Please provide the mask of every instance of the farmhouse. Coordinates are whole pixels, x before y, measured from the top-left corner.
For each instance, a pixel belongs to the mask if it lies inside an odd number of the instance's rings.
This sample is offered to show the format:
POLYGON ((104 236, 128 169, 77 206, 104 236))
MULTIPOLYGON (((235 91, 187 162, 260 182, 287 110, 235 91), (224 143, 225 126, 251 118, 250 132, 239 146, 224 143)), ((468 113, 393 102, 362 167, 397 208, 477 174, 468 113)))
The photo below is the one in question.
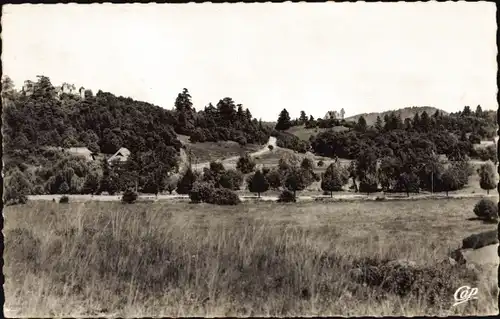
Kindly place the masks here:
POLYGON ((120 162, 126 162, 129 156, 130 156, 130 152, 127 148, 123 147, 122 147, 114 154, 108 159, 108 161, 110 164, 117 161, 120 162))

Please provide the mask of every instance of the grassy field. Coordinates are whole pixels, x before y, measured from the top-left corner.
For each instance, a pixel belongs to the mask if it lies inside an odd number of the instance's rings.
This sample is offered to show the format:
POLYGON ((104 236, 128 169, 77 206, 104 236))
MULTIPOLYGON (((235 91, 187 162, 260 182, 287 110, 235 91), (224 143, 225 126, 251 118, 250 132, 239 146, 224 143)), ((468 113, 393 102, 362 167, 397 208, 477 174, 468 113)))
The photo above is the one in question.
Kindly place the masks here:
POLYGON ((309 141, 310 136, 319 134, 321 132, 331 130, 331 129, 335 131, 345 131, 350 130, 346 127, 342 126, 338 126, 331 128, 304 128, 306 127, 302 125, 300 126, 294 126, 287 130, 286 132, 290 133, 298 137, 299 139, 309 141))
POLYGON ((5 306, 12 316, 34 317, 51 316, 97 316, 102 313, 123 317, 154 316, 223 316, 404 315, 481 315, 498 313, 496 278, 487 276, 484 271, 441 262, 449 251, 460 246, 462 238, 478 231, 496 229, 496 225, 489 225, 467 219, 473 216, 472 209, 477 200, 423 200, 406 202, 340 203, 304 203, 288 205, 273 203, 242 204, 238 208, 163 202, 128 205, 96 202, 61 204, 46 202, 35 202, 24 205, 7 207, 4 211, 5 227, 5 306), (479 288, 479 299, 452 308, 454 291, 463 284, 479 288), (395 259, 408 259, 416 262, 416 266, 399 268, 385 263, 395 259))
POLYGON ((224 159, 229 157, 242 155, 242 154, 254 152, 262 148, 262 145, 250 144, 243 146, 239 145, 237 142, 229 141, 213 142, 193 143, 189 143, 189 136, 178 135, 178 139, 192 151, 193 157, 193 164, 198 163, 224 159))

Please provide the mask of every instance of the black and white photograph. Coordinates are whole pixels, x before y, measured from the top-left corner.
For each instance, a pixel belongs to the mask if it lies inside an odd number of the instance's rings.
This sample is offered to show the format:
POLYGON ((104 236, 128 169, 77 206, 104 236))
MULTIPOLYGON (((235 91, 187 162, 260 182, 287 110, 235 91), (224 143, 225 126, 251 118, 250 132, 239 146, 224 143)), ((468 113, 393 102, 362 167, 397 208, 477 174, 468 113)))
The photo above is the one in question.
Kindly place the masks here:
POLYGON ((272 317, 447 316, 497 316, 499 312, 498 249, 499 168, 498 163, 497 10, 495 2, 198 3, 88 4, 3 4, 1 17, 2 61, 3 293, 3 315, 8 318, 272 317))

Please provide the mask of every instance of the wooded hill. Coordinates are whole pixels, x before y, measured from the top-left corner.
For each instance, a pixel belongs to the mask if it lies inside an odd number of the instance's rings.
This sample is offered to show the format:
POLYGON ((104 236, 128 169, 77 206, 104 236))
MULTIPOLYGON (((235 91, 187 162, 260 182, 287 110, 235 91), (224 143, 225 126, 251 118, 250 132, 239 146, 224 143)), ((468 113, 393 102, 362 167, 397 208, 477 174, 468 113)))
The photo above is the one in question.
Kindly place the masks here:
MULTIPOLYGON (((191 142, 216 141, 235 141, 241 144, 252 143, 262 144, 268 141, 270 130, 253 118, 249 110, 237 104, 230 98, 221 99, 215 108, 210 104, 203 110, 196 112, 192 104, 188 90, 184 89, 177 97, 174 110, 170 110, 151 104, 100 91, 94 96, 91 91, 87 91, 84 98, 77 95, 57 94, 49 78, 40 75, 32 92, 16 91, 11 80, 6 76, 2 81, 2 85, 4 153, 11 154, 33 153, 36 149, 44 146, 77 147, 84 146, 95 152, 112 154, 122 147, 126 147, 133 153, 150 151, 159 148, 166 148, 174 160, 181 146, 176 134, 190 135, 191 142)), ((173 160, 169 165, 175 165, 173 160)))
POLYGON ((408 107, 394 110, 390 110, 381 112, 377 112, 365 113, 359 114, 345 118, 348 121, 352 121, 357 122, 362 115, 368 125, 375 125, 378 115, 383 120, 386 115, 388 116, 394 113, 398 116, 400 116, 403 121, 407 118, 413 119, 417 113, 421 114, 425 111, 427 114, 432 115, 437 111, 444 115, 448 115, 448 113, 444 111, 434 107, 428 106, 415 106, 411 107, 408 107))

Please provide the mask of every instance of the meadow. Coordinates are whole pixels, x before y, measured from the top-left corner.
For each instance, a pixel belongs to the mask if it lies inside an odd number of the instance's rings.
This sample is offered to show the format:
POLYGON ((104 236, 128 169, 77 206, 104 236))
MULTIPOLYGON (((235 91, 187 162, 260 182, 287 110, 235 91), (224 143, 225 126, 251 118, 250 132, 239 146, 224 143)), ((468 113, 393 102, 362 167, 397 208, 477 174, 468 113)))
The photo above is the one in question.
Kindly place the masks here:
POLYGON ((191 152, 193 164, 211 161, 215 159, 221 160, 235 156, 241 156, 242 154, 254 152, 262 148, 262 145, 250 144, 243 146, 239 145, 237 142, 231 141, 193 143, 189 142, 189 137, 184 135, 177 135, 178 139, 187 147, 188 152, 191 152))
POLYGON ((389 202, 307 203, 288 204, 268 203, 243 203, 237 208, 179 202, 138 203, 129 205, 113 202, 92 202, 61 204, 50 202, 32 202, 4 208, 5 264, 4 268, 6 307, 10 316, 37 317, 110 315, 124 317, 153 316, 268 316, 371 315, 490 315, 498 312, 496 278, 481 268, 472 269, 447 262, 447 254, 460 246, 463 238, 473 233, 496 229, 496 225, 486 224, 470 219, 476 199, 455 199, 389 202), (452 308, 454 290, 463 285, 479 287, 479 299, 452 308), (405 268, 391 264, 392 260, 410 260, 416 264, 405 268))
POLYGON ((286 132, 290 133, 296 136, 300 139, 302 140, 309 141, 310 136, 316 135, 322 132, 330 130, 336 131, 338 132, 347 131, 350 129, 349 128, 342 126, 337 126, 330 128, 307 128, 306 129, 304 125, 300 125, 298 126, 294 126, 288 129, 286 132))

